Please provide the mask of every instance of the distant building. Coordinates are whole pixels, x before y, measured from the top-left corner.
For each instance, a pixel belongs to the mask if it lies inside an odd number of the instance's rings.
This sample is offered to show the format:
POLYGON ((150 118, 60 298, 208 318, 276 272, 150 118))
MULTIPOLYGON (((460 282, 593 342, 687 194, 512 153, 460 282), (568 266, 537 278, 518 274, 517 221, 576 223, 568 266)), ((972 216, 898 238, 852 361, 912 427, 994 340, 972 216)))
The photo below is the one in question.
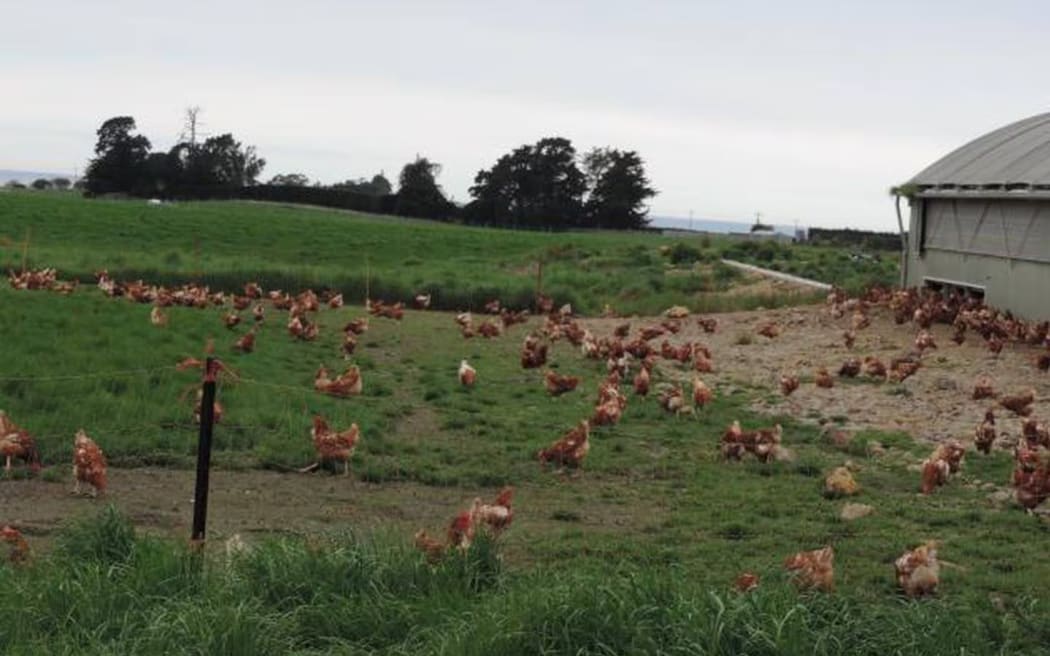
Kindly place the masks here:
POLYGON ((969 142, 921 171, 903 187, 910 200, 909 242, 906 263, 906 283, 910 286, 956 287, 983 297, 988 304, 1011 312, 1030 319, 1050 318, 1050 112, 1010 124, 969 142))

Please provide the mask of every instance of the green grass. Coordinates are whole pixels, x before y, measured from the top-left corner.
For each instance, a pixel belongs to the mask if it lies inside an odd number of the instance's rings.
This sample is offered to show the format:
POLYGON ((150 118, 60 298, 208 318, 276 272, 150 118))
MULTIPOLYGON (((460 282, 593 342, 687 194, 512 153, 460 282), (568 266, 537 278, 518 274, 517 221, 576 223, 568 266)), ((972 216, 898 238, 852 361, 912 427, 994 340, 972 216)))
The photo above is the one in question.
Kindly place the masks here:
POLYGON ((128 521, 110 509, 65 530, 62 549, 27 568, 0 568, 0 611, 6 619, 0 632, 0 649, 6 654, 70 653, 83 654, 411 654, 466 655, 499 654, 798 654, 1047 654, 1050 626, 1045 601, 1021 599, 997 605, 987 599, 948 598, 918 602, 892 601, 877 603, 846 595, 799 596, 780 575, 766 579, 757 591, 744 595, 699 584, 694 569, 675 565, 663 568, 582 564, 571 570, 505 571, 500 562, 500 543, 480 538, 465 556, 453 556, 434 568, 426 565, 403 542, 345 531, 310 541, 288 539, 266 542, 231 558, 214 556, 205 563, 180 545, 135 535, 128 521))
POLYGON ((327 287, 343 290, 348 299, 363 300, 367 286, 373 298, 409 300, 416 292, 431 292, 436 309, 477 309, 496 296, 509 306, 530 306, 536 289, 536 264, 543 261, 543 289, 560 303, 571 302, 578 311, 597 314, 607 303, 624 313, 654 314, 678 303, 702 312, 775 307, 814 300, 815 294, 726 293, 741 275, 718 261, 725 256, 770 267, 791 269, 803 261, 810 277, 847 284, 873 272, 851 262, 841 249, 779 246, 775 244, 735 243, 726 238, 670 238, 640 233, 545 233, 487 229, 295 207, 235 202, 183 203, 154 208, 139 201, 86 200, 71 194, 0 192, 0 268, 21 268, 23 240, 29 235, 29 266, 56 266, 64 276, 93 282, 93 272, 105 268, 118 279, 139 279, 166 284, 197 280, 226 291, 239 291, 245 281, 257 278, 265 287, 292 290, 327 287))

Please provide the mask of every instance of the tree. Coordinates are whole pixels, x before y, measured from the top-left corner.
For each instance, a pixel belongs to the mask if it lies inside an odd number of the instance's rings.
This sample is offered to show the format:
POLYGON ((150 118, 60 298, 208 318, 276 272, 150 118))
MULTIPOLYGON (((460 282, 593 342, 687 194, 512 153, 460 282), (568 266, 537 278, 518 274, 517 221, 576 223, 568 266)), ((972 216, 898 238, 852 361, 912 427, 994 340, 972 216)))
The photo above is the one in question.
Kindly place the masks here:
POLYGON ((363 178, 351 179, 331 185, 333 188, 358 193, 374 196, 384 196, 392 194, 392 185, 382 173, 378 173, 370 180, 363 178))
POLYGON ((98 139, 95 148, 95 157, 90 161, 86 174, 86 184, 88 191, 95 194, 108 193, 130 193, 138 181, 151 146, 149 141, 145 136, 132 134, 137 129, 134 119, 129 116, 113 117, 104 122, 97 132, 98 139))
POLYGON ((188 142, 182 142, 174 147, 171 154, 178 163, 182 183, 191 189, 214 188, 234 189, 254 184, 265 165, 265 159, 258 157, 254 146, 243 147, 229 132, 209 139, 196 146, 188 142))
POLYGON ((395 209, 397 215, 441 219, 446 218, 452 213, 453 207, 435 180, 442 170, 440 164, 434 163, 423 157, 419 157, 414 161, 406 164, 401 171, 395 209))
POLYGON ((52 183, 46 179, 40 178, 32 181, 31 187, 36 190, 47 190, 52 188, 52 183))
POLYGON ((12 179, 5 183, 5 188, 10 189, 24 189, 26 188, 24 184, 17 180, 12 179))
POLYGON ((393 190, 392 184, 390 183, 381 170, 381 172, 372 177, 371 184, 375 195, 390 195, 393 190))
POLYGON ((617 229, 641 229, 648 224, 646 201, 657 194, 645 174, 643 161, 635 151, 621 151, 614 149, 599 149, 595 148, 583 156, 583 165, 590 185, 590 192, 585 205, 587 224, 593 227, 617 229))
POLYGON ((51 180, 51 184, 57 189, 61 190, 65 190, 69 189, 72 183, 69 179, 62 177, 56 177, 51 180))
POLYGON ((286 174, 280 174, 273 176, 267 184, 281 186, 308 186, 310 183, 309 179, 306 175, 298 173, 290 173, 286 174))
POLYGON ((542 139, 533 145, 524 145, 501 157, 490 170, 483 170, 478 173, 470 192, 474 199, 467 209, 468 218, 474 222, 540 227, 568 227, 581 224, 583 216, 583 196, 587 187, 586 179, 576 164, 576 152, 569 140, 555 137, 542 139))

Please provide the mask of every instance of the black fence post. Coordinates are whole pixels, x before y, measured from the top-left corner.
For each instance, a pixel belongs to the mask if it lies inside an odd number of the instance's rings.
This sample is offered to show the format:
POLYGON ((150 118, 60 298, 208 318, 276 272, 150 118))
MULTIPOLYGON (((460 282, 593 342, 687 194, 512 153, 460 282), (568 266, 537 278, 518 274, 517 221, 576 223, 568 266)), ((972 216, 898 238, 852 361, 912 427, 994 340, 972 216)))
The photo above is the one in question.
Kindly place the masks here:
POLYGON ((194 499, 193 522, 191 539, 194 543, 202 545, 205 539, 212 437, 214 418, 214 405, 216 389, 215 375, 216 371, 216 361, 208 356, 205 364, 200 413, 200 424, 194 499))

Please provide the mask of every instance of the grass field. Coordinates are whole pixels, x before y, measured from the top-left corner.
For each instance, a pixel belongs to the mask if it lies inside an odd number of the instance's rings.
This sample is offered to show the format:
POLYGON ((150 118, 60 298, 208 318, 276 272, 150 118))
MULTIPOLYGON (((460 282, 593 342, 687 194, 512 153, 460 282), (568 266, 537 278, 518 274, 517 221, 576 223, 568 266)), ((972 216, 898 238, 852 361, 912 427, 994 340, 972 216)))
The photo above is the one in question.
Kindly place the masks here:
MULTIPOLYGON (((174 371, 175 361, 201 352, 208 337, 241 379, 219 387, 226 414, 216 431, 216 465, 222 469, 267 468, 285 472, 314 459, 308 436, 310 413, 323 412, 337 428, 357 421, 363 434, 349 477, 285 473, 304 491, 353 503, 372 519, 367 527, 337 520, 321 535, 290 525, 266 526, 250 551, 227 562, 219 544, 208 551, 202 571, 181 540, 85 499, 71 527, 27 533, 38 556, 28 568, 0 567, 0 650, 5 653, 388 654, 1001 654, 1050 652, 1050 562, 1044 556, 1048 524, 1015 508, 990 505, 977 481, 1005 481, 1012 466, 1008 452, 968 460, 963 474, 933 496, 919 496, 913 465, 930 450, 906 434, 868 431, 842 449, 823 442, 811 417, 757 415, 751 405, 773 391, 726 376, 712 405, 695 417, 673 419, 649 399, 631 398, 621 424, 593 430, 591 451, 578 477, 541 470, 534 455, 591 411, 604 363, 586 360, 565 341, 553 343, 551 365, 584 379, 580 390, 554 400, 544 393, 540 372, 521 370, 517 360, 522 337, 537 321, 496 340, 463 340, 447 312, 408 312, 403 322, 373 319, 352 360, 364 371, 364 396, 341 401, 312 392, 313 373, 321 362, 338 370, 340 326, 363 313, 360 307, 320 312, 321 338, 312 344, 290 340, 276 312, 262 326, 255 354, 236 355, 229 346, 246 328, 226 331, 219 310, 170 309, 170 326, 151 327, 148 306, 105 298, 91 287, 68 296, 0 290, 0 406, 38 438, 46 468, 35 488, 42 497, 66 495, 73 433, 82 426, 102 445, 114 467, 190 467, 196 445, 190 409, 198 374, 174 371), (506 484, 516 487, 515 523, 498 543, 482 541, 468 554, 430 569, 409 544, 419 526, 440 533, 455 509, 506 484), (904 550, 932 537, 943 542, 943 583, 937 599, 904 601, 894 587, 892 562, 904 550), (717 440, 733 419, 751 427, 781 422, 793 461, 767 464, 722 462, 717 440), (836 547, 836 593, 799 595, 780 567, 785 555, 828 544, 836 547), (857 500, 877 508, 873 515, 849 523, 838 516, 844 502, 820 496, 823 475, 849 459, 858 469, 863 489, 857 500), (731 581, 745 569, 760 573, 763 585, 748 596, 730 592, 731 581), (461 389, 454 374, 462 357, 479 369, 477 388, 461 389), (392 510, 375 502, 407 490, 392 510)), ((0 232, 16 234, 32 222, 32 262, 85 273, 97 267, 178 277, 187 271, 162 264, 171 252, 187 258, 197 229, 230 246, 206 264, 232 280, 245 271, 312 281, 352 279, 340 266, 339 252, 370 247, 376 272, 412 288, 445 285, 427 276, 451 266, 456 250, 472 243, 471 276, 447 270, 465 290, 477 280, 514 280, 510 264, 575 241, 595 259, 640 248, 663 271, 657 236, 519 234, 273 208, 222 204, 153 209, 121 204, 0 194, 0 211, 14 207, 19 222, 0 224, 0 232), (315 240, 310 264, 296 263, 299 230, 315 240), (398 266, 410 243, 418 244, 419 271, 398 266), (209 222, 232 212, 237 230, 209 222), (354 229, 385 239, 372 249, 354 229)), ((17 505, 9 495, 23 480, 0 481, 6 509, 17 505)), ((120 507, 137 491, 112 487, 109 500, 120 507)), ((588 307, 601 307, 584 288, 566 281, 588 307)), ((2 519, 33 526, 31 510, 2 519)), ((687 375, 662 364, 661 381, 687 375)), ((4 261, 17 257, 17 245, 8 245, 4 261)), ((716 352, 715 365, 733 366, 716 352)), ((663 306, 680 300, 669 291, 663 306)))
POLYGON ((890 284, 896 280, 896 260, 892 255, 858 263, 837 249, 779 246, 775 244, 735 243, 723 238, 668 238, 650 234, 596 233, 553 233, 502 231, 306 208, 229 202, 191 203, 153 207, 139 201, 87 201, 71 194, 0 192, 0 267, 20 269, 24 239, 29 235, 29 264, 56 267, 66 276, 93 282, 93 272, 106 267, 116 279, 141 279, 167 284, 198 279, 219 289, 236 290, 249 278, 258 279, 266 288, 294 289, 336 287, 350 299, 363 300, 367 281, 373 298, 409 300, 417 291, 433 293, 435 309, 476 309, 496 295, 509 305, 528 306, 535 295, 538 262, 543 262, 543 288, 560 303, 571 302, 579 311, 596 315, 607 303, 624 313, 654 314, 677 302, 701 312, 778 306, 800 300, 785 294, 724 294, 732 284, 740 284, 740 275, 718 261, 725 256, 854 288, 875 282, 890 284))

